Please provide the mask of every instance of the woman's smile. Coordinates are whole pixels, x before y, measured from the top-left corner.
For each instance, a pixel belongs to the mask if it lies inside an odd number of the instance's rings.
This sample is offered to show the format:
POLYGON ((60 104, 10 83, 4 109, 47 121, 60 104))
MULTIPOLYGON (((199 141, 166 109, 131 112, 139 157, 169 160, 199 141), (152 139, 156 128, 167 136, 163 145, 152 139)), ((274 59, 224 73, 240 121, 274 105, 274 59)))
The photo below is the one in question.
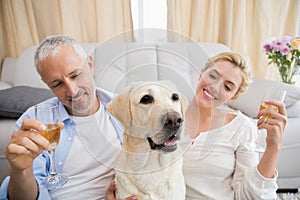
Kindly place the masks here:
POLYGON ((204 88, 203 90, 204 98, 208 99, 209 100, 217 100, 217 99, 214 95, 210 93, 210 91, 204 88))

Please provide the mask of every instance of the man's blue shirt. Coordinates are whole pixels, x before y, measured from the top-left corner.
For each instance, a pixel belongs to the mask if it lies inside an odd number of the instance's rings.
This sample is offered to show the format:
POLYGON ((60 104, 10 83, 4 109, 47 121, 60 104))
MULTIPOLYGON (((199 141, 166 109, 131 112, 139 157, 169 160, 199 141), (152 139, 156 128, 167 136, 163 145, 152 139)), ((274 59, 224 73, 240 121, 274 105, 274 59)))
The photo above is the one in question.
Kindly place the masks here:
MULTIPOLYGON (((58 100, 58 98, 54 97, 42 103, 53 102, 59 104, 59 109, 61 120, 65 125, 61 132, 60 145, 57 147, 55 155, 56 165, 56 169, 58 173, 61 173, 68 154, 72 145, 73 139, 75 135, 76 131, 76 123, 72 119, 65 108, 61 101, 58 100)), ((47 189, 43 188, 40 184, 43 179, 49 175, 50 160, 49 155, 45 150, 33 161, 33 171, 35 175, 38 184, 39 190, 39 195, 38 199, 44 200, 51 199, 47 189)), ((113 94, 103 90, 97 88, 96 93, 100 101, 102 106, 104 106, 106 112, 109 116, 109 118, 116 131, 116 133, 119 139, 121 145, 123 138, 123 128, 122 124, 113 117, 111 115, 106 109, 106 106, 113 96, 113 94)), ((14 131, 16 131, 20 128, 22 123, 24 119, 29 118, 34 118, 34 110, 32 106, 18 119, 14 128, 14 131)), ((9 177, 7 177, 3 182, 0 189, 0 200, 7 199, 7 193, 8 189, 9 177)))

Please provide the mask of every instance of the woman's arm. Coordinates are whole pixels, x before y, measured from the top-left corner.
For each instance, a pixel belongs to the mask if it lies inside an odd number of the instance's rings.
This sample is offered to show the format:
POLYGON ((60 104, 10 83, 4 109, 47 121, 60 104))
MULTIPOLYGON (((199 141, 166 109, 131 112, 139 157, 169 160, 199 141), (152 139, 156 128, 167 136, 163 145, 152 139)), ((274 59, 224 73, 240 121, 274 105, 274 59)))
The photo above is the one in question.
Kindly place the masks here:
POLYGON ((274 178, 266 178, 258 171, 257 166, 259 162, 258 154, 256 151, 256 146, 255 142, 257 135, 257 128, 252 122, 248 121, 240 127, 239 131, 240 139, 240 144, 236 152, 236 159, 235 166, 233 174, 233 178, 231 184, 235 194, 235 199, 241 199, 239 200, 248 199, 276 199, 276 194, 277 184, 276 182, 277 174, 273 172, 274 178))

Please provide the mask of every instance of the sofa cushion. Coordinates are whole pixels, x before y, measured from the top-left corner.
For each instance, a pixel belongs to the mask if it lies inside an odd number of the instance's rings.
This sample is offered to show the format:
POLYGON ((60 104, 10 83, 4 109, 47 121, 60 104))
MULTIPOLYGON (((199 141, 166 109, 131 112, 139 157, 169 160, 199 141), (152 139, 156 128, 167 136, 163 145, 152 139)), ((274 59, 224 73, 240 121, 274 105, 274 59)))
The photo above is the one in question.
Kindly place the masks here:
POLYGON ((286 108, 287 110, 288 118, 300 118, 300 101, 296 102, 295 104, 291 105, 286 108))
POLYGON ((31 46, 23 51, 20 55, 18 59, 14 74, 14 86, 23 86, 36 87, 41 88, 48 89, 47 85, 42 81, 40 76, 37 71, 34 64, 34 53, 36 50, 37 46, 31 46))
POLYGON ((5 57, 2 64, 1 79, 1 81, 4 81, 10 84, 13 84, 14 82, 14 75, 16 70, 17 62, 18 58, 9 57, 5 57))
POLYGON ((7 89, 1 90, 0 91, 0 117, 7 118, 17 118, 21 116, 23 112, 25 112, 27 108, 47 99, 53 97, 54 95, 51 90, 47 89, 37 88, 26 86, 18 86, 7 89))
POLYGON ((156 62, 156 50, 155 45, 151 44, 142 45, 138 44, 121 44, 103 43, 96 48, 95 55, 94 63, 96 67, 95 70, 95 77, 96 85, 106 90, 116 93, 120 93, 124 89, 131 83, 136 81, 149 80, 153 81, 158 79, 157 76, 158 72, 155 66, 156 62))
POLYGON ((293 117, 297 116, 296 110, 294 104, 300 106, 299 102, 300 100, 300 87, 295 86, 280 82, 281 81, 276 81, 257 78, 253 78, 253 82, 246 93, 241 95, 237 100, 232 101, 227 104, 232 108, 240 110, 247 115, 253 118, 256 118, 256 116, 259 111, 259 107, 262 98, 266 89, 270 87, 274 87, 280 89, 286 90, 287 91, 286 96, 284 102, 286 106, 288 116, 293 116, 293 117), (293 108, 294 109, 289 109, 289 108, 293 108))

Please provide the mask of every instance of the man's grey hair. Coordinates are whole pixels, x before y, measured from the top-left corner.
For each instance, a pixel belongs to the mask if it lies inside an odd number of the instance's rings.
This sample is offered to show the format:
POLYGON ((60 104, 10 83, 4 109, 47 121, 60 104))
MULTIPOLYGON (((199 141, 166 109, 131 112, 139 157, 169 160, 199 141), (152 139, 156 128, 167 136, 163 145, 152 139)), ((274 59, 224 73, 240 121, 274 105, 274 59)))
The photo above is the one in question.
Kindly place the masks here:
POLYGON ((87 54, 82 47, 77 41, 70 37, 62 35, 53 35, 49 36, 41 42, 35 53, 34 59, 34 63, 37 70, 39 72, 39 63, 48 57, 51 56, 51 57, 57 55, 58 53, 61 49, 61 47, 71 47, 82 60, 84 60, 87 58, 87 54))

